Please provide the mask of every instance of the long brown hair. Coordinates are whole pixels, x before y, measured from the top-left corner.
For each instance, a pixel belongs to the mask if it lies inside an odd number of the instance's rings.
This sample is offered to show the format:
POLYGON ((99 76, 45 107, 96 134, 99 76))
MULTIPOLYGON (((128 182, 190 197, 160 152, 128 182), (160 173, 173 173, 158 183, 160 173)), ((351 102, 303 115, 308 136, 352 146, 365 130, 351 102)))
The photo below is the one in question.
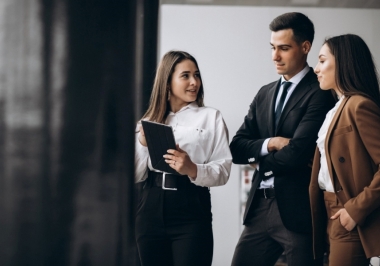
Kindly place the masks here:
MULTIPOLYGON (((156 74, 152 92, 151 94, 149 106, 146 112, 141 119, 147 118, 151 121, 162 123, 165 123, 165 120, 169 112, 170 106, 168 102, 169 89, 168 88, 171 81, 172 75, 175 69, 176 65, 184 60, 191 60, 195 64, 200 72, 197 62, 193 56, 186 52, 182 51, 177 51, 173 50, 166 53, 159 64, 156 74)), ((199 107, 205 106, 203 100, 204 96, 203 83, 200 74, 201 84, 196 101, 199 107)))
POLYGON ((356 95, 361 95, 370 98, 380 106, 380 100, 379 77, 372 55, 368 47, 362 38, 353 34, 346 34, 344 35, 336 36, 325 40, 325 44, 327 45, 335 59, 336 68, 335 71, 335 80, 338 87, 345 96, 356 95))

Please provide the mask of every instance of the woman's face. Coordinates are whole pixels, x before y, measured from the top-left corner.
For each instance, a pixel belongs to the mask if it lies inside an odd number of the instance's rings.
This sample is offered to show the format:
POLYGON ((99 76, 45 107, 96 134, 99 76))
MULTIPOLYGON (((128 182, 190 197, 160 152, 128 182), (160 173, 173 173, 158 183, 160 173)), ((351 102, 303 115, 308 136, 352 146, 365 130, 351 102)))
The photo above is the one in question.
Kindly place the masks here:
POLYGON ((319 55, 319 60, 315 68, 314 72, 317 74, 321 89, 324 90, 334 89, 337 93, 338 95, 342 95, 341 94, 338 90, 338 89, 335 78, 335 58, 331 53, 329 48, 326 43, 321 47, 319 55))
POLYGON ((201 84, 200 74, 198 69, 193 61, 186 59, 176 65, 171 79, 170 86, 170 90, 171 94, 169 102, 171 107, 171 111, 176 112, 180 110, 183 107, 196 100, 201 84))

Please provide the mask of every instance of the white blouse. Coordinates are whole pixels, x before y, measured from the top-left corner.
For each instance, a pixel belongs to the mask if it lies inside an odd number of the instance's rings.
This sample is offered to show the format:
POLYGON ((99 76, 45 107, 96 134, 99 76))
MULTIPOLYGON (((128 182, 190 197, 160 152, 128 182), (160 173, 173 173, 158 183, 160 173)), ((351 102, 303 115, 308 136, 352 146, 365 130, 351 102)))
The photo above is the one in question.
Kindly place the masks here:
POLYGON ((321 155, 320 162, 320 168, 318 178, 319 187, 323 190, 325 190, 329 192, 334 192, 334 190, 329 171, 327 163, 325 148, 325 144, 326 136, 327 132, 335 114, 341 103, 344 98, 344 96, 342 96, 332 109, 326 114, 326 117, 318 133, 317 146, 319 149, 321 155))
MULTIPOLYGON (((195 185, 208 187, 224 185, 228 180, 230 173, 232 161, 232 157, 229 146, 228 131, 220 111, 210 107, 198 107, 197 103, 193 102, 181 109, 176 113, 170 112, 166 120, 165 124, 172 126, 176 142, 182 150, 186 151, 193 163, 197 164, 197 178, 194 180, 189 178, 195 185)), ((147 147, 143 146, 138 139, 139 129, 137 126, 135 138, 135 182, 143 182, 148 176, 148 170, 160 172, 152 167, 147 147)))

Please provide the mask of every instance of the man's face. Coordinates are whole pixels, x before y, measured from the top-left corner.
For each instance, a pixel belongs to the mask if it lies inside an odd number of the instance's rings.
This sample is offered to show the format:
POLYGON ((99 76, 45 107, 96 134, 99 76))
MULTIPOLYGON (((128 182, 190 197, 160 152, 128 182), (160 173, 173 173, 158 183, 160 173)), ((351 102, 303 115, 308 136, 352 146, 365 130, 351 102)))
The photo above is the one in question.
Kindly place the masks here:
POLYGON ((272 32, 271 37, 270 43, 272 47, 272 60, 274 61, 276 68, 278 74, 283 75, 286 80, 289 80, 304 68, 306 64, 306 58, 311 46, 310 42, 306 41, 300 44, 295 41, 293 37, 293 29, 286 29, 275 32, 272 32))

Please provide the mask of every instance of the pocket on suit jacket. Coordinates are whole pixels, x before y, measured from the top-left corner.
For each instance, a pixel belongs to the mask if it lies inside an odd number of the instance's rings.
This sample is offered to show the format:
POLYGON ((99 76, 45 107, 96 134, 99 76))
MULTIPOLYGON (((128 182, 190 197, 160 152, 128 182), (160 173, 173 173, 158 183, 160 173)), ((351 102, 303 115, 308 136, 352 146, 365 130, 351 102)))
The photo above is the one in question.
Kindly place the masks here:
POLYGON ((333 129, 332 135, 334 136, 348 133, 352 131, 352 126, 350 125, 346 126, 345 126, 337 128, 334 131, 333 129))

